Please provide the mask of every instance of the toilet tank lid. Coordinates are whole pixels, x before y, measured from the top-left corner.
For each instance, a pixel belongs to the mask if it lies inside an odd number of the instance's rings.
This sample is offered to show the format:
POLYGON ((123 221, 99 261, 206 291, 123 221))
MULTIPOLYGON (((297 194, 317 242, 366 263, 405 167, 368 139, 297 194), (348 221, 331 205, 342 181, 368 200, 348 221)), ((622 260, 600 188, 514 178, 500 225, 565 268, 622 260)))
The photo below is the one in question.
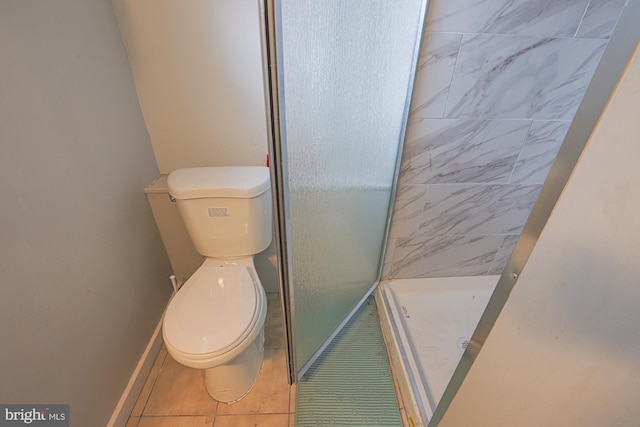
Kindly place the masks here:
POLYGON ((239 198, 253 198, 267 191, 270 187, 269 168, 259 166, 225 166, 223 167, 202 167, 177 169, 170 173, 167 182, 170 194, 178 200, 216 197, 239 198))

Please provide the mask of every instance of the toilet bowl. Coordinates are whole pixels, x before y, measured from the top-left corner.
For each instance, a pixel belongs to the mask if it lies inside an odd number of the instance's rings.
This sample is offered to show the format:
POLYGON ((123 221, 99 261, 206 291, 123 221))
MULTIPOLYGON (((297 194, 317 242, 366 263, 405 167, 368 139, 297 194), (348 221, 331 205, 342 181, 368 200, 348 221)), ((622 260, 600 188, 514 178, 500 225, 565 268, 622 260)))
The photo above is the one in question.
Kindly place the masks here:
POLYGON ((267 305, 265 292, 255 271, 252 256, 240 259, 226 260, 207 258, 203 264, 173 297, 166 311, 163 323, 163 336, 169 354, 178 362, 186 366, 205 370, 205 381, 208 393, 216 400, 229 403, 238 400, 249 392, 259 372, 263 358, 264 336, 263 332, 267 305))

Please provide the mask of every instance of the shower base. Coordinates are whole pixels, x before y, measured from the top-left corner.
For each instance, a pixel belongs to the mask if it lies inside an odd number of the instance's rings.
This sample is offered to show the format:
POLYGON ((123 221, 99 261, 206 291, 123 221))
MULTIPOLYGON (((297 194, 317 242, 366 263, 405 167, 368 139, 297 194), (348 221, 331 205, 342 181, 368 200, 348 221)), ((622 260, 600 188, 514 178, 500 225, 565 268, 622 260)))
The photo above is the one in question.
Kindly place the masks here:
POLYGON ((415 279, 396 279, 381 283, 376 294, 385 339, 395 376, 399 386, 411 427, 426 426, 445 390, 497 283, 499 276, 415 279))

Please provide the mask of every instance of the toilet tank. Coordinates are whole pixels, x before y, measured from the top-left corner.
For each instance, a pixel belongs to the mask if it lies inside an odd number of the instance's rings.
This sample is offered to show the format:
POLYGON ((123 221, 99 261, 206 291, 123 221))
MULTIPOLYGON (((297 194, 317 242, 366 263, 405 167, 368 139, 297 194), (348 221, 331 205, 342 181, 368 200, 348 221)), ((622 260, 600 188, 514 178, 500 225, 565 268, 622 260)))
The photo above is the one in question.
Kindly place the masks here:
POLYGON ((208 257, 221 258, 248 256, 259 253, 267 248, 272 239, 272 207, 269 172, 268 167, 244 166, 231 167, 205 167, 176 169, 168 177, 168 186, 170 194, 174 197, 188 232, 198 253, 208 257))

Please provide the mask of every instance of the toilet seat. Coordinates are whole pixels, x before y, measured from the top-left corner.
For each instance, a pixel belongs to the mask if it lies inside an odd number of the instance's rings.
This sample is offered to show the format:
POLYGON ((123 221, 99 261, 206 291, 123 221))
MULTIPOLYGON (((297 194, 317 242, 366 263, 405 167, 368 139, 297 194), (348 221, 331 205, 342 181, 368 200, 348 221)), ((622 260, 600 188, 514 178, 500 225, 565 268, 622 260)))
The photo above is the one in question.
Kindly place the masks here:
POLYGON ((255 335, 256 326, 264 321, 265 312, 264 291, 253 268, 245 265, 207 266, 205 262, 184 285, 171 301, 165 314, 163 334, 168 347, 182 356, 198 364, 221 357, 239 347, 248 340, 250 335, 255 335))

